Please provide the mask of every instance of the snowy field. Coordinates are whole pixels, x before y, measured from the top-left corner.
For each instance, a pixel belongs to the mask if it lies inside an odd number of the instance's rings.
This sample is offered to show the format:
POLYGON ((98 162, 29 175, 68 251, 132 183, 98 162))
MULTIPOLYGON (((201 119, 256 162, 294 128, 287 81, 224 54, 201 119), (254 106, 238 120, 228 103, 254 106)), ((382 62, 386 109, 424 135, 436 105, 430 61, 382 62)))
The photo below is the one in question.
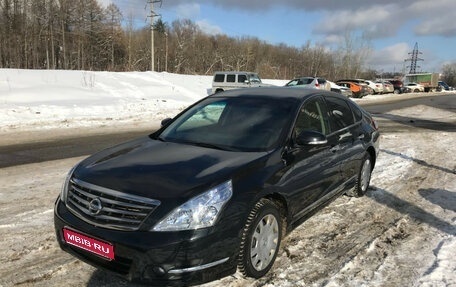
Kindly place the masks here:
MULTIPOLYGON (((192 103, 208 95, 211 88, 212 76, 194 76, 165 73, 139 72, 120 73, 81 71, 29 70, 0 69, 0 131, 5 131, 19 129, 46 129, 85 126, 104 125, 114 121, 118 124, 144 124, 148 122, 158 122, 167 117, 174 115, 192 103)), ((283 85, 287 81, 265 80, 269 84, 283 85)))
MULTIPOLYGON (((389 126, 388 132, 382 132, 381 151, 367 196, 360 198, 341 197, 296 229, 285 239, 273 270, 259 280, 246 279, 238 274, 204 285, 208 287, 223 286, 265 286, 269 287, 316 286, 393 286, 456 287, 456 132, 437 129, 426 129, 403 124, 403 118, 456 125, 456 102, 454 107, 439 108, 422 105, 391 111, 386 115, 376 115, 381 128, 389 126)), ((190 104, 207 95, 211 85, 212 76, 194 76, 146 72, 118 73, 79 71, 40 71, 0 69, 0 145, 14 141, 16 135, 30 131, 40 131, 44 134, 57 136, 65 130, 106 129, 122 126, 128 128, 155 126, 164 118, 173 116, 190 104)), ((134 286, 80 262, 58 249, 53 230, 53 203, 58 194, 66 173, 81 157, 9 167, 0 170, 0 286, 134 286)), ((398 95, 367 96, 357 102, 362 104, 387 101, 398 95)), ((264 80, 268 83, 282 86, 286 81, 264 80)))

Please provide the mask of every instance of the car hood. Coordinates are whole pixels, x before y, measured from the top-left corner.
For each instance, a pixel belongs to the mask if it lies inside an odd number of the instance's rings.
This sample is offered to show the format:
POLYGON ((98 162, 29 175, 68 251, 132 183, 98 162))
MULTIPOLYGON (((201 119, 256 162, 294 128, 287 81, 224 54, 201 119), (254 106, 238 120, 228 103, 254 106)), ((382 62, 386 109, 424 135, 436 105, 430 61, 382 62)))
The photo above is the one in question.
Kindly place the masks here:
POLYGON ((238 152, 219 150, 191 145, 160 141, 145 137, 100 152, 82 161, 74 171, 73 177, 89 183, 119 191, 160 200, 181 198, 188 198, 205 189, 228 180, 244 167, 254 164, 264 165, 264 160, 259 160, 267 156, 267 152, 238 152))

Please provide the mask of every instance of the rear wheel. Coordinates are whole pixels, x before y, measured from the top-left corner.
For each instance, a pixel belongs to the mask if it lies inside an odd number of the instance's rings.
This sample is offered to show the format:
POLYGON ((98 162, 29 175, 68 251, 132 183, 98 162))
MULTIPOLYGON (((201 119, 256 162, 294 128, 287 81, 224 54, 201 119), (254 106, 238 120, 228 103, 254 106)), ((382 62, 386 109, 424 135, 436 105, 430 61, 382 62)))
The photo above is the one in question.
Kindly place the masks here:
POLYGON ((249 215, 242 234, 238 264, 239 270, 247 277, 259 278, 265 275, 271 268, 276 258, 280 245, 282 234, 282 220, 279 208, 273 201, 266 199, 262 199, 254 206, 249 215))
POLYGON ((372 172, 372 161, 371 157, 369 153, 366 153, 362 161, 355 186, 349 191, 346 193, 348 196, 359 197, 364 196, 369 186, 372 172))

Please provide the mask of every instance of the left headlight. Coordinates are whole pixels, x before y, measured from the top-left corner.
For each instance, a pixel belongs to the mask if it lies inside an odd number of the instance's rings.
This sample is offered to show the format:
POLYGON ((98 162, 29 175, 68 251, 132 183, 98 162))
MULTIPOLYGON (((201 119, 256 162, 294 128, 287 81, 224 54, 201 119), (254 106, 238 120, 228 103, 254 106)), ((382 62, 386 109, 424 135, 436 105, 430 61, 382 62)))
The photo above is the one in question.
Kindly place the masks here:
POLYGON ((155 231, 177 231, 198 229, 212 226, 219 216, 224 205, 228 202, 232 195, 232 181, 229 180, 191 199, 175 209, 156 225, 152 230, 155 231))

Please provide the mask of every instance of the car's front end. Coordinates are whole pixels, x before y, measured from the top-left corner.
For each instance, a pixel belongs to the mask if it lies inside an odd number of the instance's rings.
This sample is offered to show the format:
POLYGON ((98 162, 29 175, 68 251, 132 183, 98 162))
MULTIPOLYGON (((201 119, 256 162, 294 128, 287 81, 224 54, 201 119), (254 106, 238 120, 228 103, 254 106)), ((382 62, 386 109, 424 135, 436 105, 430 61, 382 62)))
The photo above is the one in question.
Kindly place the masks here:
POLYGON ((146 137, 97 153, 78 164, 69 174, 55 205, 54 219, 57 238, 62 249, 93 265, 116 273, 131 281, 146 282, 153 285, 182 285, 197 284, 220 278, 235 272, 239 243, 239 233, 244 220, 249 196, 244 193, 234 193, 234 189, 242 191, 243 173, 239 176, 235 171, 254 162, 262 161, 266 153, 240 153, 160 141, 146 137))
MULTIPOLYGON (((231 179, 215 186, 210 187, 182 202, 180 198, 164 204, 166 194, 159 200, 123 192, 104 186, 92 184, 79 179, 85 177, 77 169, 87 169, 87 165, 83 164, 70 173, 55 204, 54 222, 56 235, 62 249, 90 264, 116 273, 131 281, 146 282, 155 286, 172 285, 178 286, 201 283, 220 278, 236 271, 236 259, 239 243, 240 215, 236 210, 242 211, 232 201, 229 208, 224 208, 233 195, 233 188, 231 179), (225 212, 224 218, 220 218, 217 213, 225 212)), ((182 198, 187 198, 183 193, 182 198)))
POLYGON ((107 228, 96 226, 74 214, 60 198, 55 203, 55 229, 59 243, 62 249, 84 261, 99 268, 114 272, 130 281, 143 282, 156 286, 163 286, 172 285, 179 286, 202 283, 214 280, 235 272, 236 268, 236 246, 238 246, 237 235, 231 227, 218 225, 214 227, 197 230, 160 232, 149 230, 123 230, 107 228))

